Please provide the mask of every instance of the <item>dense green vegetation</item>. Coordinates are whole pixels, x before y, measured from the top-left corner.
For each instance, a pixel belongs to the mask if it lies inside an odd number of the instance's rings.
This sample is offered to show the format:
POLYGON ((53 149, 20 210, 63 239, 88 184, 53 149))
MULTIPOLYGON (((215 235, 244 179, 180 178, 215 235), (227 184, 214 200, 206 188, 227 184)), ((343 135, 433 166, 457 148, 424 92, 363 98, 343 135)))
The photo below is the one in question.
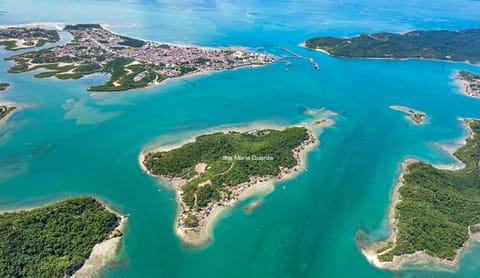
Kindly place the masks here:
MULTIPOLYGON (((451 260, 455 258, 456 252, 465 242, 469 236, 469 227, 480 222, 480 120, 470 120, 466 122, 474 132, 474 136, 468 139, 465 146, 456 151, 454 155, 467 165, 463 170, 440 170, 427 163, 419 162, 412 163, 408 166, 404 175, 404 185, 399 188, 401 200, 396 207, 395 216, 398 220, 398 226, 397 241, 393 248, 378 257, 383 261, 391 261, 394 256, 413 253, 424 250, 427 254, 444 259, 451 260)), ((471 229, 472 233, 478 231, 477 227, 471 229)))
MULTIPOLYGON (((25 46, 18 48, 15 40, 13 39, 16 38, 13 34, 8 34, 12 39, 0 41, 0 45, 4 45, 6 50, 14 50, 27 48, 40 47, 47 43, 51 43, 59 41, 60 37, 57 31, 53 30, 45 30, 38 28, 33 28, 28 31, 30 34, 32 41, 30 42, 25 42, 25 46), (33 38, 35 38, 39 40, 34 44, 33 38)), ((17 33, 13 31, 11 32, 17 34, 17 33)))
POLYGON ((63 277, 70 276, 82 266, 90 254, 95 244, 106 240, 119 223, 119 217, 108 211, 97 201, 93 198, 87 197, 82 197, 67 200, 28 211, 4 213, 0 217, 0 277, 63 277))
POLYGON ((412 119, 414 123, 418 124, 422 124, 424 122, 425 114, 421 113, 415 113, 412 115, 412 119))
POLYGON ((142 47, 145 43, 145 41, 132 38, 124 36, 121 36, 121 37, 124 41, 119 43, 119 44, 128 46, 133 47, 142 47))
POLYGON ((60 37, 58 32, 54 30, 48 30, 46 33, 46 37, 43 39, 38 40, 35 46, 36 47, 40 47, 46 44, 47 43, 52 43, 56 42, 60 40, 60 37))
POLYGON ((458 31, 414 31, 403 34, 384 33, 368 34, 363 34, 357 37, 349 38, 338 38, 329 36, 312 38, 306 41, 305 46, 312 49, 321 49, 326 51, 335 56, 354 57, 398 58, 421 58, 460 61, 469 61, 472 63, 480 63, 480 29, 467 29, 458 31))
POLYGON ((0 41, 0 45, 1 45, 5 46, 5 50, 14 50, 16 47, 16 41, 12 40, 7 40, 3 41, 0 41))
POLYGON ((480 80, 480 75, 475 74, 467 71, 461 70, 463 71, 459 71, 458 76, 459 77, 466 81, 473 82, 480 80))
POLYGON ((280 167, 291 168, 298 163, 292 153, 293 149, 309 139, 309 135, 307 129, 303 127, 294 127, 281 130, 264 130, 258 131, 254 134, 233 132, 225 133, 217 133, 198 136, 194 142, 186 144, 179 148, 166 152, 148 153, 143 163, 153 174, 169 178, 179 177, 190 180, 183 187, 183 200, 191 208, 201 208, 206 206, 214 200, 219 200, 229 193, 226 187, 240 184, 247 181, 252 177, 275 176, 280 173, 280 167), (201 162, 207 165, 206 171, 198 175, 195 170, 195 166, 201 162), (258 160, 258 157, 271 157, 271 160, 258 160), (243 161, 240 157, 246 157, 243 161))
POLYGON ((94 28, 101 29, 102 28, 100 24, 77 24, 75 25, 68 25, 64 27, 64 31, 75 30, 91 29, 94 28))
POLYGON ((188 227, 197 227, 199 224, 199 222, 197 218, 193 215, 194 214, 188 213, 185 220, 185 225, 188 227))
POLYGON ((475 74, 467 71, 462 71, 464 70, 460 71, 456 77, 458 79, 466 81, 468 84, 468 90, 473 93, 474 92, 478 94, 480 93, 480 75, 475 74))
POLYGON ((160 82, 166 79, 167 77, 153 71, 155 65, 140 64, 132 65, 128 65, 134 61, 132 58, 119 57, 107 63, 104 67, 102 71, 112 74, 108 82, 103 85, 91 87, 87 90, 92 91, 121 91, 138 88, 143 88, 148 86, 148 84, 154 81, 160 82), (144 77, 139 80, 135 80, 136 76, 143 73, 144 77))
POLYGON ((10 85, 9 83, 0 83, 0 91, 3 91, 7 89, 10 85))
MULTIPOLYGON (((44 78, 55 77, 59 79, 78 79, 90 74, 100 72, 111 73, 109 81, 102 85, 90 87, 88 91, 122 91, 131 89, 147 87, 149 83, 156 81, 160 82, 168 78, 156 72, 156 66, 143 63, 128 65, 135 61, 131 58, 119 57, 114 59, 104 64, 93 62, 84 63, 79 65, 71 64, 59 67, 59 63, 51 62, 57 59, 50 59, 49 49, 39 51, 26 53, 19 56, 14 56, 6 59, 18 62, 7 71, 10 73, 20 73, 40 69, 45 69, 46 71, 35 74, 34 77, 39 78, 44 78), (134 79, 143 72, 143 78, 136 80, 134 79), (28 59, 31 59, 33 66, 29 66, 28 59)), ((76 62, 72 60, 66 61, 61 62, 69 63, 76 62)))

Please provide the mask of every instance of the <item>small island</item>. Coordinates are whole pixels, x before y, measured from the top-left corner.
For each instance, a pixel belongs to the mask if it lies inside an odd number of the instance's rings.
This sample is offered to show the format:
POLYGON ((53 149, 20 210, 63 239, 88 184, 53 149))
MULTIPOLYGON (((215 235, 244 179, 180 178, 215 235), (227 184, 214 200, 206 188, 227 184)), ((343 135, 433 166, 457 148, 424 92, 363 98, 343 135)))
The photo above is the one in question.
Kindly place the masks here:
POLYGON ((10 86, 10 84, 8 83, 0 83, 0 91, 3 91, 9 88, 10 86))
POLYGON ((20 73, 40 69, 47 70, 33 75, 37 78, 55 77, 59 79, 78 79, 90 74, 99 73, 106 73, 110 75, 110 79, 104 84, 88 88, 89 91, 122 91, 153 86, 169 78, 184 76, 188 74, 193 74, 232 69, 245 66, 264 65, 273 62, 273 57, 265 54, 256 53, 238 49, 218 49, 176 45, 145 41, 112 33, 98 24, 79 24, 65 26, 63 30, 68 32, 73 36, 73 40, 65 45, 25 53, 13 56, 5 59, 15 61, 15 65, 7 71, 11 73, 20 73))
POLYGON ((79 197, 58 202, 42 207, 29 210, 1 213, 0 218, 0 277, 56 277, 61 278, 69 276, 90 277, 94 275, 105 262, 99 255, 114 253, 120 242, 126 218, 118 215, 107 208, 95 199, 90 197, 79 197))
MULTIPOLYGON (((175 231, 184 243, 192 245, 201 245, 208 242, 213 224, 224 209, 235 205, 239 199, 243 199, 255 193, 273 187, 273 181, 284 180, 296 175, 304 169, 306 153, 314 148, 317 142, 312 129, 304 126, 296 126, 283 129, 257 129, 243 132, 235 131, 220 132, 198 136, 193 140, 180 146, 165 147, 148 151, 142 152, 139 159, 142 167, 148 174, 159 177, 168 182, 175 189, 177 196, 178 211, 175 223, 175 231)), ((330 120, 324 122, 324 127, 333 124, 330 120)))
POLYGON ((474 74, 470 72, 466 71, 459 71, 455 78, 456 79, 460 82, 461 88, 461 93, 467 96, 475 98, 480 98, 480 75, 474 74))
POLYGON ((51 43, 58 42, 60 39, 58 32, 54 30, 49 30, 41 28, 33 28, 13 27, 4 29, 0 29, 0 45, 4 45, 6 50, 17 50, 37 47, 41 47, 47 43, 51 43))
POLYGON ((6 120, 7 116, 9 116, 13 111, 17 109, 17 107, 16 106, 3 104, 0 103, 0 122, 6 120))
POLYGON ((413 31, 400 34, 382 32, 373 34, 362 34, 356 37, 348 38, 338 38, 330 36, 318 37, 310 39, 305 42, 305 47, 316 50, 321 50, 333 56, 373 58, 391 58, 400 59, 413 58, 432 59, 463 62, 467 62, 475 64, 480 63, 480 29, 467 29, 459 31, 435 30, 426 31, 422 30, 413 31))
POLYGON ((393 110, 400 111, 407 114, 406 117, 406 118, 414 124, 418 125, 420 124, 424 124, 425 122, 426 117, 426 113, 419 111, 403 106, 389 106, 389 108, 393 110))
POLYGON ((469 119, 464 121, 470 135, 466 140, 466 144, 455 152, 454 156, 465 164, 464 168, 459 170, 446 170, 438 169, 427 163, 409 159, 403 162, 403 171, 395 188, 389 218, 392 230, 392 234, 386 241, 366 247, 359 246, 369 262, 378 267, 396 271, 406 265, 426 263, 449 267, 455 266, 458 262, 461 250, 465 249, 473 242, 474 234, 480 231, 480 120, 469 119))

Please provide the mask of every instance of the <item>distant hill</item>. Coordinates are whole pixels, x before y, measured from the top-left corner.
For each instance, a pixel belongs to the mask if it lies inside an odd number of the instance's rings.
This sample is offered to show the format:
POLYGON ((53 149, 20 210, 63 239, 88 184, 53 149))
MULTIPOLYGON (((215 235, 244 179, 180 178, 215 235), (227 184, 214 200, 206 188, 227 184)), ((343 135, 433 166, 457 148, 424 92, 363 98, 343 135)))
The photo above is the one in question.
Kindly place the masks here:
POLYGON ((351 38, 339 38, 328 36, 311 38, 304 43, 306 47, 312 49, 320 49, 326 51, 331 55, 336 56, 350 57, 391 58, 403 59, 404 58, 418 58, 468 62, 476 64, 480 64, 480 29, 468 29, 457 31, 448 31, 444 30, 436 31, 424 31, 420 30, 408 32, 403 34, 387 33, 364 34, 351 38))

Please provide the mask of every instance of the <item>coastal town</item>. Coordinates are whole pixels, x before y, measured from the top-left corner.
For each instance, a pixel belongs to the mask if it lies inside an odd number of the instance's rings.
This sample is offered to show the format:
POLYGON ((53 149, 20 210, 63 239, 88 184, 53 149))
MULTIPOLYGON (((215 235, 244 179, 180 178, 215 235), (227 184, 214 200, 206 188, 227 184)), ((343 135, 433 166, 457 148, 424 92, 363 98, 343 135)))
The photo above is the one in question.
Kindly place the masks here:
POLYGON ((47 43, 51 43, 59 41, 60 39, 58 32, 54 30, 49 30, 37 27, 35 28, 13 27, 8 28, 0 29, 0 45, 4 45, 7 50, 18 50, 23 49, 43 46, 47 43))
MULTIPOLYGON (((252 52, 241 49, 218 49, 176 45, 145 41, 115 34, 96 24, 79 24, 77 25, 67 25, 63 30, 72 34, 73 40, 67 44, 43 50, 16 55, 7 59, 17 62, 8 72, 17 73, 40 69, 49 70, 34 75, 38 78, 55 77, 62 79, 77 79, 92 73, 108 73, 112 76, 104 85, 89 87, 89 91, 120 91, 151 86, 157 84, 166 79, 185 75, 232 69, 245 66, 264 65, 274 62, 274 57, 266 54, 252 52)), ((29 37, 22 37, 29 32, 22 32, 20 39, 25 41, 29 37)))
POLYGON ((467 71, 459 71, 455 78, 461 83, 461 92, 465 95, 475 98, 480 98, 480 75, 475 74, 467 71))

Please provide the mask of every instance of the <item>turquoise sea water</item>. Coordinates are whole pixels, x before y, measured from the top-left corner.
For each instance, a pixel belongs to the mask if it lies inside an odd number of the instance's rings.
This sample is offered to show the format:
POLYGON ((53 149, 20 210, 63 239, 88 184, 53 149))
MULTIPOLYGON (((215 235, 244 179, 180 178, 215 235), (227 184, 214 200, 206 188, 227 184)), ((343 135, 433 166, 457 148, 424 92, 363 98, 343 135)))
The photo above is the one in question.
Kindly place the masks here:
MULTIPOLYGON (((480 117, 480 101, 459 95, 451 76, 460 68, 480 73, 480 67, 465 64, 414 60, 403 61, 335 58, 297 47, 303 40, 316 35, 355 35, 362 32, 391 31, 401 32, 416 29, 455 29, 480 27, 480 1, 404 1, 400 4, 392 1, 216 1, 40 1, 27 0, 0 2, 0 25, 40 22, 106 22, 113 31, 152 40, 214 46, 244 46, 279 54, 278 46, 286 47, 317 60, 322 68, 316 72, 307 61, 294 60, 288 72, 281 63, 254 69, 244 69, 194 77, 195 87, 181 79, 171 80, 158 87, 115 94, 87 94, 86 87, 102 82, 106 77, 97 75, 74 81, 34 80, 31 73, 13 75, 5 73, 11 63, 0 61, 0 80, 12 83, 12 88, 0 95, 0 100, 22 103, 24 109, 13 115, 0 132, 0 211, 33 206, 72 196, 90 194, 100 197, 120 211, 131 215, 123 246, 117 259, 102 273, 103 277, 480 277, 480 245, 475 245, 462 256, 458 271, 452 273, 412 270, 394 274, 376 269, 368 264, 355 245, 355 234, 362 229, 380 238, 389 234, 385 221, 391 189, 399 173, 401 161, 407 157, 415 157, 435 163, 450 163, 454 160, 439 148, 437 142, 452 142, 466 134, 456 117, 480 117), (240 205, 232 209, 217 224, 211 245, 199 248, 184 247, 172 230, 175 212, 174 193, 160 188, 157 181, 141 173, 136 158, 143 146, 155 140, 181 140, 213 127, 243 124, 262 121, 292 125, 306 119, 305 109, 322 107, 339 113, 336 124, 321 135, 321 145, 308 156, 308 170, 293 180, 279 184, 252 215, 245 215, 240 205), (415 126, 404 119, 402 113, 390 110, 388 105, 403 105, 427 112, 430 120, 429 125, 415 126)), ((1 59, 13 53, 0 50, 1 59)))

